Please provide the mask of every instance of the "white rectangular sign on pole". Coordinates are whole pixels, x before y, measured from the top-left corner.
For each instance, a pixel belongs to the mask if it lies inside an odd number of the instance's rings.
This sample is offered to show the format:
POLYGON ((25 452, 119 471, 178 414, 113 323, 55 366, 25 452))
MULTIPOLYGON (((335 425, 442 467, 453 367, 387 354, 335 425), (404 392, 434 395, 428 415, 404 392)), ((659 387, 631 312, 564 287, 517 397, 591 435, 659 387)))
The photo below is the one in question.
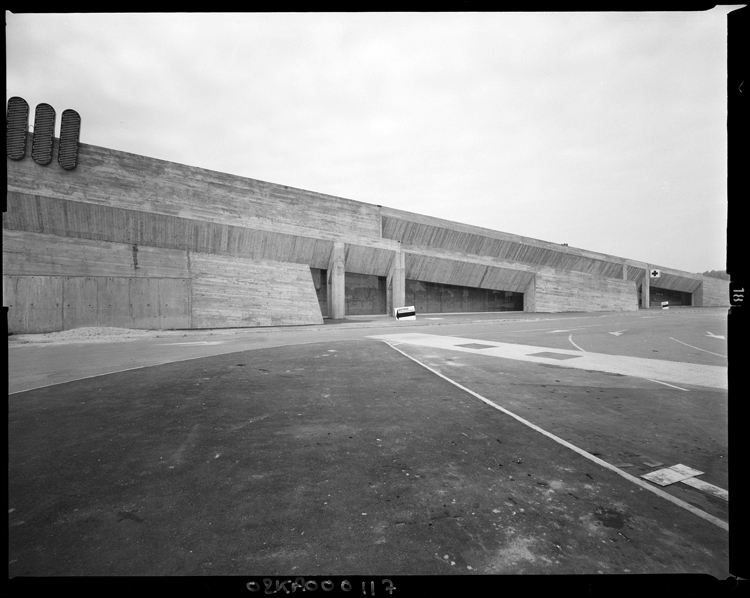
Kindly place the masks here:
POLYGON ((394 315, 397 320, 416 320, 416 312, 414 306, 410 306, 406 307, 399 307, 394 309, 394 315))

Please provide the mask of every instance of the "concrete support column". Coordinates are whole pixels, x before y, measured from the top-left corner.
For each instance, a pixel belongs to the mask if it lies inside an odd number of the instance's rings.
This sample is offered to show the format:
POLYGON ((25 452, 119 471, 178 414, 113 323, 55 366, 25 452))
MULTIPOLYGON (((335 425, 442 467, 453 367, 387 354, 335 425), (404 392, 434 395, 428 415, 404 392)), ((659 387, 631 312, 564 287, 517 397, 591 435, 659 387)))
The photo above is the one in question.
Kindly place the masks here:
POLYGON ((335 319, 343 319, 345 316, 345 246, 344 242, 335 241, 329 262, 327 282, 327 291, 328 313, 330 318, 335 319))
POLYGON ((393 252, 393 256, 387 278, 387 311, 390 316, 395 308, 405 306, 405 255, 400 248, 393 252))
POLYGON ((531 280, 524 291, 523 298, 523 312, 536 312, 535 292, 536 284, 536 274, 534 274, 531 279, 531 280))
POLYGON ((650 266, 646 264, 646 270, 642 282, 641 307, 645 309, 650 309, 650 266))
POLYGON ((703 307, 703 303, 702 296, 703 298, 703 283, 700 284, 691 295, 691 306, 703 307))
POLYGON ((627 264, 623 263, 622 266, 622 278, 623 280, 627 280, 627 264))

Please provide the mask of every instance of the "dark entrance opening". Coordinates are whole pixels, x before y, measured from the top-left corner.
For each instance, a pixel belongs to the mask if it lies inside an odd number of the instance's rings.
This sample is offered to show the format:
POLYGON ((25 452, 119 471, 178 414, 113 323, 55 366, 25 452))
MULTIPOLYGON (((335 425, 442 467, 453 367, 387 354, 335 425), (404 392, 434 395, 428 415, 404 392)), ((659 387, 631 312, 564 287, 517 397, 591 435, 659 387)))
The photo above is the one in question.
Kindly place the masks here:
MULTIPOLYGON (((381 315, 386 313, 386 277, 345 272, 345 315, 381 315)), ((327 269, 310 268, 322 316, 328 318, 327 285, 327 269)))
POLYGON ((310 268, 316 291, 318 302, 321 310, 321 314, 324 318, 328 316, 327 293, 327 270, 325 269, 310 268))
POLYGON ((414 305, 418 313, 484 312, 523 311, 523 293, 467 287, 438 283, 426 282, 406 279, 405 299, 406 305, 414 305))
POLYGON ((651 286, 649 291, 650 299, 650 306, 661 306, 661 302, 668 302, 670 306, 688 306, 692 305, 692 294, 690 293, 672 290, 658 288, 658 287, 651 286))
POLYGON ((345 315, 380 315, 386 313, 386 277, 379 276, 345 272, 345 315))

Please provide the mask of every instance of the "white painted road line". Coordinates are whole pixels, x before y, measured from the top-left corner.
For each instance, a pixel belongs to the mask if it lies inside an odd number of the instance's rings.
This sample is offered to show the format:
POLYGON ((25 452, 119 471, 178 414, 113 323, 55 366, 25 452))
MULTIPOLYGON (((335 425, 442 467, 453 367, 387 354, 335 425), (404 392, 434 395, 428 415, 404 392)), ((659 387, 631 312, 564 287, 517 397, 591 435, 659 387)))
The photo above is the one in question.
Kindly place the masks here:
POLYGON ((709 353, 720 357, 727 358, 727 356, 719 354, 696 347, 693 346, 678 340, 671 337, 668 337, 672 340, 687 346, 691 348, 709 353))
POLYGON ((689 390, 670 384, 656 380, 651 380, 653 379, 646 378, 646 380, 657 383, 672 387, 673 388, 689 392, 689 390))
POLYGON ((573 342, 572 338, 572 334, 570 335, 568 341, 580 351, 585 352, 585 351, 574 342, 573 342))
POLYGON ((717 497, 728 502, 728 491, 699 479, 692 477, 681 481, 681 483, 688 485, 699 490, 717 497))
POLYGON ((167 343, 159 343, 159 345, 166 346, 172 346, 176 345, 185 346, 199 346, 216 345, 225 343, 230 341, 195 341, 193 342, 189 342, 167 343))
POLYGON ((620 469, 584 450, 552 434, 491 401, 458 383, 392 345, 386 339, 386 343, 400 353, 453 385, 522 423, 556 442, 572 450, 582 456, 609 470, 614 472, 642 488, 660 496, 670 502, 727 531, 729 530, 728 523, 677 498, 627 472, 620 469))
POLYGON ((480 349, 463 347, 459 345, 477 343, 476 339, 442 336, 434 334, 413 333, 376 335, 368 338, 397 342, 508 359, 544 364, 555 364, 562 367, 625 375, 659 382, 701 386, 726 390, 728 386, 727 367, 613 355, 563 349, 487 341, 479 341, 488 347, 480 349), (561 358, 549 357, 550 353, 558 354, 561 358), (547 356, 533 355, 546 352, 547 356), (565 355, 577 357, 564 359, 565 355))

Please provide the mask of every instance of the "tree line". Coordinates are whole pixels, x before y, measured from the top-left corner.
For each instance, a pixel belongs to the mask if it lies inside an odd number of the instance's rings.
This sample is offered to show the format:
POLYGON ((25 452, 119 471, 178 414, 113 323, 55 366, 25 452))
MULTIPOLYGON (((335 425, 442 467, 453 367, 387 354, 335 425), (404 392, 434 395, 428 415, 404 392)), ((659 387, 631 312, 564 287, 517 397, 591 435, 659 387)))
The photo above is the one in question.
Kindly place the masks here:
POLYGON ((703 277, 704 276, 722 279, 725 280, 730 280, 730 277, 725 270, 711 270, 709 271, 702 272, 703 277))

